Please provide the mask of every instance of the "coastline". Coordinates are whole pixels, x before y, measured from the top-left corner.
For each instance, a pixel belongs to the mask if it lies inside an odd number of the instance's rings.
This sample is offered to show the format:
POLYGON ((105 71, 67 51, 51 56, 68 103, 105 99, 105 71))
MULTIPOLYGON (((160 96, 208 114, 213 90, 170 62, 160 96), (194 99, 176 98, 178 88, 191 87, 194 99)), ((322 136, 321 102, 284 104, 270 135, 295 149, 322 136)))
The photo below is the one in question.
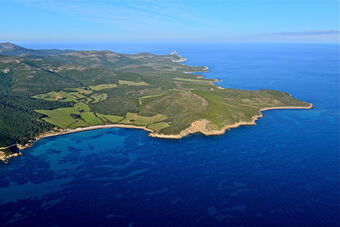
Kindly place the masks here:
POLYGON ((8 148, 16 146, 19 150, 23 150, 32 147, 37 141, 45 138, 63 135, 75 133, 85 131, 100 129, 107 128, 127 128, 142 129, 146 131, 152 132, 152 130, 142 126, 127 125, 119 124, 111 124, 109 125, 102 125, 92 126, 81 128, 60 130, 56 131, 50 131, 43 133, 36 137, 30 142, 24 145, 17 144, 13 144, 7 147, 0 147, 0 161, 7 163, 9 158, 16 157, 17 157, 23 154, 22 152, 15 153, 8 155, 4 152, 1 150, 5 150, 8 148))
POLYGON ((57 131, 49 131, 38 136, 33 139, 35 140, 30 143, 23 145, 16 144, 20 151, 21 150, 26 149, 33 146, 35 142, 41 139, 51 137, 58 136, 62 135, 75 133, 85 131, 100 129, 109 128, 127 128, 142 129, 146 131, 152 132, 152 130, 142 126, 127 125, 121 124, 111 124, 107 125, 102 125, 92 126, 81 128, 72 129, 68 129, 57 131))
POLYGON ((91 126, 83 128, 70 129, 55 131, 50 131, 43 133, 36 137, 35 137, 33 141, 24 145, 16 144, 6 147, 0 147, 0 160, 6 163, 8 159, 12 157, 16 157, 23 154, 22 152, 14 153, 10 155, 5 155, 5 153, 1 151, 7 148, 15 146, 20 150, 26 149, 33 146, 37 141, 44 138, 86 131, 107 128, 125 128, 142 129, 146 131, 150 132, 149 136, 157 138, 168 139, 180 139, 188 135, 196 133, 201 133, 206 136, 219 135, 225 134, 226 131, 230 129, 245 125, 256 125, 256 122, 258 119, 263 117, 262 111, 270 110, 287 109, 313 109, 313 103, 308 106, 292 106, 270 107, 262 108, 259 110, 259 114, 252 117, 251 121, 245 122, 241 121, 230 125, 225 125, 222 129, 218 129, 212 130, 205 127, 211 122, 206 119, 202 119, 192 122, 190 127, 183 130, 177 134, 161 134, 153 132, 152 130, 142 126, 118 124, 103 125, 91 126))
POLYGON ((209 122, 208 120, 204 119, 198 120, 192 123, 191 126, 186 129, 182 130, 179 134, 168 134, 170 135, 154 133, 149 134, 149 136, 154 137, 168 139, 180 139, 188 135, 196 133, 201 133, 207 136, 218 135, 226 134, 225 133, 226 131, 230 129, 245 125, 256 125, 256 121, 261 118, 263 117, 262 111, 270 110, 287 109, 311 109, 313 108, 313 104, 308 105, 310 106, 292 106, 270 107, 262 108, 259 110, 259 114, 252 117, 251 121, 247 122, 245 122, 241 121, 233 124, 227 125, 225 125, 222 129, 212 130, 207 129, 206 127, 209 122))

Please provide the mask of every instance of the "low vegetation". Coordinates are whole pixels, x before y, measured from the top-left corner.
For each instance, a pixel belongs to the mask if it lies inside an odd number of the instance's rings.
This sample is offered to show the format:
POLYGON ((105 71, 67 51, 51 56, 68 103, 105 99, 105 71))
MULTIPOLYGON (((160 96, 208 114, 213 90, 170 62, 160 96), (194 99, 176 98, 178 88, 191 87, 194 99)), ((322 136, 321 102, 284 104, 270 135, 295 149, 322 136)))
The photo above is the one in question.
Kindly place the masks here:
POLYGON ((126 124, 131 124, 143 126, 147 126, 156 122, 159 122, 167 119, 167 115, 157 114, 151 117, 141 116, 135 113, 127 113, 125 117, 121 122, 121 123, 126 124))
POLYGON ((99 91, 101 90, 113 88, 117 87, 117 85, 115 84, 99 84, 101 85, 89 86, 89 88, 95 91, 99 91))
POLYGON ((134 55, 120 54, 108 51, 83 51, 31 50, 23 48, 12 48, 12 53, 9 48, 1 52, 2 44, 0 48, 0 62, 0 147, 5 147, 15 143, 24 144, 38 135, 54 128, 69 129, 107 124, 122 124, 142 126, 162 134, 176 134, 189 127, 192 122, 202 119, 208 119, 210 129, 219 129, 228 124, 251 120, 253 116, 259 114, 259 110, 266 107, 291 106, 308 106, 309 103, 298 100, 286 93, 270 90, 249 91, 233 89, 220 89, 212 83, 216 80, 203 79, 198 75, 186 73, 204 71, 205 67, 193 67, 182 64, 183 58, 175 53, 168 55, 155 55, 147 53, 142 53, 134 55))
POLYGON ((145 86, 149 84, 143 81, 139 82, 129 81, 123 80, 119 80, 119 84, 123 85, 134 86, 145 86))

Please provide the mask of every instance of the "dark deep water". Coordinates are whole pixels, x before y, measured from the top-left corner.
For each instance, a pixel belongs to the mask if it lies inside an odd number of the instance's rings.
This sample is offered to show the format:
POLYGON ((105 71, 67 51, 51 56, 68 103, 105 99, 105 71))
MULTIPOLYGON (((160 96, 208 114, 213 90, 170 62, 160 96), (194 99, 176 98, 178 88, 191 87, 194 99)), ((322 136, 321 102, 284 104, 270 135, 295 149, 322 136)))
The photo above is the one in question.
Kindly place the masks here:
POLYGON ((228 131, 225 135, 209 137, 195 135, 179 140, 167 140, 151 138, 144 131, 132 129, 103 129, 44 139, 37 142, 35 146, 25 151, 23 156, 9 160, 9 164, 0 166, 0 225, 21 226, 203 226, 340 226, 339 167, 339 46, 335 44, 101 44, 67 44, 29 45, 25 47, 46 48, 108 49, 119 52, 132 53, 143 51, 165 54, 175 49, 182 55, 188 58, 187 64, 209 66, 208 77, 223 79, 222 86, 254 90, 264 88, 287 91, 297 98, 314 103, 315 108, 311 110, 284 110, 266 111, 256 126, 246 126, 228 131))

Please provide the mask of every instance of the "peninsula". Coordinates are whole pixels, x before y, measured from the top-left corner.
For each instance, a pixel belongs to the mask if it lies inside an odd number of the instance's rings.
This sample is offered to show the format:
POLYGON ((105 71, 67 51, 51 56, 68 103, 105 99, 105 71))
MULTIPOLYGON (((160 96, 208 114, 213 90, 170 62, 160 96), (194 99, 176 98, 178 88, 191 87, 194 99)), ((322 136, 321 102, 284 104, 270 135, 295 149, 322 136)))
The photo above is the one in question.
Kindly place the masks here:
POLYGON ((183 64, 186 59, 175 51, 168 55, 157 55, 148 53, 130 54, 121 54, 109 51, 43 50, 28 49, 9 43, 0 43, 0 160, 5 161, 10 157, 18 155, 18 150, 31 146, 37 139, 56 135, 100 128, 116 127, 140 128, 150 132, 150 136, 164 138, 178 139, 189 134, 200 132, 206 135, 214 135, 223 134, 226 130, 243 125, 252 125, 262 115, 261 111, 271 109, 307 109, 312 108, 312 103, 301 101, 284 92, 272 90, 261 90, 251 91, 219 87, 213 83, 218 80, 204 79, 202 76, 186 72, 204 72, 209 68, 191 66, 183 64))

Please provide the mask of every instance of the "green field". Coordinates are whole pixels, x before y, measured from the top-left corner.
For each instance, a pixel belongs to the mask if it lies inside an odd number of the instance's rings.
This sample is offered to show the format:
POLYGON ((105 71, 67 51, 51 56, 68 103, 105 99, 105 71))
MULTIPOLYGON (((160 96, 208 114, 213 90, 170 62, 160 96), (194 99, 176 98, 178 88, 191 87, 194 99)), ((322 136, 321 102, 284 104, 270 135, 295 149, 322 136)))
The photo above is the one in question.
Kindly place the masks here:
POLYGON ((117 85, 115 84, 98 84, 100 85, 90 86, 89 87, 89 88, 95 91, 101 91, 99 90, 109 89, 117 87, 117 85))
POLYGON ((66 88, 65 90, 75 91, 79 93, 84 95, 88 95, 94 92, 92 91, 94 90, 89 89, 91 88, 85 87, 81 87, 79 88, 66 88))
POLYGON ((89 97, 93 99, 92 103, 97 103, 103 101, 107 98, 107 94, 105 93, 96 93, 92 95, 89 97))
POLYGON ((69 125, 76 122, 76 119, 71 116, 71 114, 75 114, 75 115, 79 114, 79 112, 77 108, 73 107, 69 108, 60 108, 53 110, 36 110, 37 112, 48 116, 49 117, 44 117, 43 119, 49 123, 50 123, 64 129, 68 128, 69 125))
POLYGON ((86 127, 90 126, 88 123, 81 119, 78 119, 76 122, 70 125, 69 126, 70 129, 73 129, 86 127))
POLYGON ((154 131, 158 132, 162 129, 169 127, 170 127, 169 123, 165 122, 160 122, 156 123, 153 124, 149 125, 148 124, 148 128, 154 131))
POLYGON ((174 78, 174 80, 188 82, 204 83, 210 83, 215 81, 216 80, 202 79, 198 79, 182 78, 176 78, 178 77, 174 78))
POLYGON ((113 115, 108 115, 97 113, 95 114, 101 119, 103 120, 101 121, 105 121, 109 123, 116 123, 122 120, 124 117, 113 115))
POLYGON ((85 112, 83 113, 82 114, 82 119, 87 123, 90 125, 98 125, 103 124, 103 121, 94 114, 96 113, 90 112, 85 112))
POLYGON ((135 113, 127 113, 125 117, 121 122, 121 123, 126 124, 142 125, 144 126, 155 123, 155 122, 159 122, 167 119, 167 116, 160 114, 158 114, 154 116, 149 117, 143 116, 141 116, 135 113))
POLYGON ((78 110, 80 112, 88 112, 90 111, 90 107, 84 103, 83 102, 79 102, 74 105, 78 110))
POLYGON ((78 97, 74 95, 76 93, 71 92, 67 92, 62 91, 58 92, 50 92, 45 94, 41 94, 33 96, 33 98, 37 98, 46 100, 47 101, 60 101, 67 102, 74 101, 78 99, 78 97))
POLYGON ((47 101, 54 101, 71 102, 76 102, 80 100, 86 100, 86 96, 79 92, 74 91, 72 92, 61 91, 59 92, 51 92, 44 94, 39 94, 32 97, 34 98, 43 99, 47 101))
POLYGON ((123 80, 119 80, 119 84, 123 85, 136 86, 144 86, 149 85, 148 83, 144 82, 139 82, 129 81, 123 80))
POLYGON ((140 98, 142 100, 152 98, 159 97, 163 95, 164 94, 156 94, 154 95, 150 95, 144 96, 140 98))

